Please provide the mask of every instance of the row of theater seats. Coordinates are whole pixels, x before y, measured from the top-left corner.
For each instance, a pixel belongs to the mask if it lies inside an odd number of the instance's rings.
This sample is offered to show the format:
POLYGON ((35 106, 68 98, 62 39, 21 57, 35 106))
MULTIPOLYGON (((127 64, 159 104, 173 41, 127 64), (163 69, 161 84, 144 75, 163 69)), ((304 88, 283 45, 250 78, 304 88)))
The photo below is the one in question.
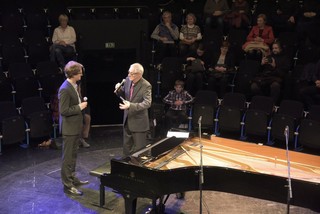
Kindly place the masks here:
MULTIPOLYGON (((224 95, 223 99, 219 99, 214 91, 197 91, 195 98, 195 102, 190 108, 190 117, 189 130, 197 130, 199 121, 198 118, 202 118, 201 123, 202 129, 220 136, 228 136, 229 133, 236 133, 240 139, 244 140, 251 139, 251 137, 261 137, 262 141, 269 145, 275 144, 281 146, 286 139, 283 131, 288 127, 288 133, 287 133, 290 149, 301 150, 305 148, 320 150, 319 138, 320 122, 320 106, 312 106, 308 113, 303 110, 303 104, 297 101, 289 100, 283 100, 279 106, 275 106, 272 98, 263 96, 254 96, 251 100, 251 102, 247 102, 244 94, 238 93, 228 93, 224 95)), ((0 132, 0 153, 1 151, 1 144, 9 144, 26 141, 28 146, 30 138, 49 137, 53 134, 55 137, 57 124, 52 119, 51 112, 46 105, 43 98, 37 96, 25 98, 21 101, 21 107, 17 109, 15 104, 11 101, 0 101, 0 119, 1 123, 0 132)))
POLYGON ((0 64, 3 70, 7 71, 11 63, 22 62, 28 62, 34 69, 38 62, 45 61, 49 60, 49 48, 51 44, 49 37, 45 37, 45 36, 40 30, 35 30, 25 31, 21 38, 16 33, 8 31, 0 31, 0 64))
POLYGON ((21 107, 17 109, 12 101, 0 101, 0 119, 1 123, 0 130, 0 155, 2 150, 2 145, 12 144, 20 142, 22 146, 23 145, 27 147, 30 143, 30 139, 40 138, 44 138, 49 139, 53 136, 56 136, 56 129, 57 125, 52 119, 51 112, 45 103, 43 98, 39 97, 29 97, 22 100, 21 107))
POLYGON ((60 69, 55 62, 47 61, 39 62, 33 70, 30 65, 30 64, 22 62, 23 63, 14 63, 10 64, 8 71, 0 74, 0 91, 1 89, 0 101, 10 101, 14 102, 16 107, 20 107, 23 99, 28 97, 37 96, 42 97, 46 102, 50 102, 52 96, 57 93, 57 90, 64 80, 65 78, 60 69))
MULTIPOLYGON (((159 67, 149 71, 151 71, 147 77, 153 84, 155 87, 153 88, 156 97, 161 97, 166 95, 170 89, 172 90, 175 80, 180 79, 186 80, 188 71, 187 72, 188 66, 185 61, 178 57, 165 57, 159 67)), ((261 68, 260 62, 255 60, 249 59, 244 58, 236 65, 234 71, 229 74, 228 86, 227 91, 238 92, 246 94, 247 98, 250 99, 250 93, 251 95, 250 86, 253 78, 260 72, 261 68)), ((298 60, 292 62, 292 66, 285 76, 283 85, 282 92, 280 99, 298 99, 297 95, 299 87, 299 81, 301 76, 304 71, 305 64, 297 64, 298 60)), ((207 79, 205 73, 208 71, 203 71, 204 74, 203 85, 202 89, 206 89, 207 83, 207 79)), ((186 88, 190 88, 187 85, 186 88)))
POLYGON ((219 136, 226 137, 234 136, 243 140, 258 139, 265 144, 285 148, 286 134, 288 139, 289 148, 299 151, 303 149, 313 149, 319 153, 320 145, 319 141, 320 133, 320 105, 313 105, 308 112, 304 111, 303 105, 301 102, 293 100, 283 100, 279 106, 275 106, 272 98, 264 96, 254 96, 248 103, 244 94, 238 93, 228 93, 224 95, 223 99, 218 99, 217 94, 212 91, 201 90, 197 92, 194 103, 191 108, 190 119, 190 125, 189 130, 196 130, 198 127, 199 119, 202 115, 201 125, 202 129, 219 136), (289 132, 285 132, 287 126, 289 132))

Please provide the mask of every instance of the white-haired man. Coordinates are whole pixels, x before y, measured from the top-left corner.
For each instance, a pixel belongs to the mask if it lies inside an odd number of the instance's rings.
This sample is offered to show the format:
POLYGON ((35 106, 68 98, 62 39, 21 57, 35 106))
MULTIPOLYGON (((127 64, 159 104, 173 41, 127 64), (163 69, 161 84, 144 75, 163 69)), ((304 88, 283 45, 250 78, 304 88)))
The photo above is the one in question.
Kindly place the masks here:
POLYGON ((142 65, 138 63, 135 63, 130 66, 128 73, 128 76, 124 85, 120 88, 119 88, 120 82, 115 86, 120 89, 115 92, 124 99, 123 102, 118 105, 120 109, 124 110, 123 125, 124 129, 123 136, 124 134, 123 145, 123 155, 127 156, 144 147, 147 143, 147 132, 149 128, 148 108, 150 108, 152 100, 152 92, 151 94, 152 87, 150 83, 142 77, 144 70, 142 65))

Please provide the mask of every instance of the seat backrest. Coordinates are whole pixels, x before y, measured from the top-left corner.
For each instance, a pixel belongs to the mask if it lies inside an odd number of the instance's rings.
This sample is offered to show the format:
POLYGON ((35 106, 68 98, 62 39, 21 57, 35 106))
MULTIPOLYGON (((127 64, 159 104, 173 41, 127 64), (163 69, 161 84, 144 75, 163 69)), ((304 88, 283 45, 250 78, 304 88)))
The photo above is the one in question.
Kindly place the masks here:
POLYGON ((291 116, 296 119, 298 119, 302 117, 303 115, 304 107, 303 103, 299 102, 300 101, 290 100, 284 100, 282 101, 281 101, 278 112, 279 114, 283 114, 291 116))
POLYGON ((230 92, 225 94, 222 101, 222 105, 225 106, 231 107, 239 109, 244 109, 245 107, 246 98, 244 94, 240 93, 234 93, 230 92))
POLYGON ((162 91, 165 95, 167 92, 167 91, 171 89, 174 85, 175 80, 180 79, 182 68, 182 62, 181 58, 177 57, 166 57, 162 60, 161 65, 161 85, 162 91))
POLYGON ((60 73, 60 70, 56 62, 48 61, 41 61, 43 62, 38 62, 36 66, 36 74, 41 77, 42 76, 50 75, 55 74, 53 75, 60 73))
POLYGON ((15 104, 11 101, 3 101, 1 102, 0 103, 0 121, 1 121, 6 118, 13 117, 11 116, 15 116, 17 115, 17 111, 15 107, 15 104))
POLYGON ((33 73, 30 64, 22 62, 19 62, 15 63, 11 63, 9 66, 9 72, 10 76, 12 79, 16 79, 28 77, 33 77, 33 73))
POLYGON ((216 93, 217 92, 206 90, 200 90, 196 93, 195 97, 195 101, 194 104, 197 105, 197 104, 204 105, 209 105, 215 108, 217 105, 218 97, 216 93))
POLYGON ((27 117, 29 115, 35 112, 37 112, 46 111, 47 109, 44 102, 43 98, 39 97, 30 97, 23 99, 21 103, 22 113, 23 115, 27 117))
POLYGON ((24 44, 27 45, 32 45, 36 44, 39 45, 48 46, 48 44, 45 37, 44 33, 40 30, 26 30, 28 31, 24 32, 23 39, 24 44))
POLYGON ((312 105, 309 110, 308 118, 316 121, 320 122, 320 105, 312 105))
POLYGON ((11 84, 10 81, 4 78, 0 78, 0 101, 13 101, 13 95, 12 93, 13 89, 11 84))
POLYGON ((231 46, 236 46, 241 45, 241 46, 246 42, 246 38, 248 34, 247 30, 240 29, 242 30, 236 29, 230 29, 229 35, 228 37, 228 41, 229 41, 231 46))
POLYGON ((252 109, 261 111, 265 112, 270 115, 273 112, 274 104, 273 98, 265 96, 264 96, 257 95, 252 97, 249 107, 249 109, 252 109))
POLYGON ((260 67, 260 63, 258 61, 254 60, 246 59, 247 60, 243 60, 240 62, 239 69, 238 73, 245 73, 254 75, 255 74, 259 71, 260 67))

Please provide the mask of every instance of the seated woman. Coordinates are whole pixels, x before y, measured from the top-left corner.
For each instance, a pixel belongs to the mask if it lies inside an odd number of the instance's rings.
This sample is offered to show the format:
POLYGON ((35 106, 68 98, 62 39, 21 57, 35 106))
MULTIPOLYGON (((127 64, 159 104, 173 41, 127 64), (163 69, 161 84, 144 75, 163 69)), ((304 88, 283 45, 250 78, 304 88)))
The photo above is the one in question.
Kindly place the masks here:
POLYGON ((247 37, 247 41, 242 47, 245 52, 251 54, 255 52, 256 54, 264 56, 268 55, 270 53, 270 49, 269 47, 272 43, 274 40, 274 35, 273 30, 271 26, 266 25, 267 19, 265 14, 259 14, 257 18, 257 25, 253 26, 248 36, 247 37))
POLYGON ((234 58, 233 54, 229 51, 229 42, 227 41, 223 41, 220 50, 220 52, 215 53, 212 61, 212 65, 209 69, 208 78, 208 89, 216 91, 217 90, 217 86, 219 86, 217 95, 221 98, 223 97, 226 91, 227 85, 228 87, 229 76, 229 72, 233 71, 234 69, 234 58))
POLYGON ((182 26, 180 30, 180 36, 179 34, 180 42, 179 47, 181 56, 186 56, 187 54, 191 54, 195 53, 198 46, 198 42, 202 39, 201 31, 199 27, 200 26, 195 25, 196 21, 196 18, 194 14, 191 13, 187 14, 186 19, 187 24, 182 26))

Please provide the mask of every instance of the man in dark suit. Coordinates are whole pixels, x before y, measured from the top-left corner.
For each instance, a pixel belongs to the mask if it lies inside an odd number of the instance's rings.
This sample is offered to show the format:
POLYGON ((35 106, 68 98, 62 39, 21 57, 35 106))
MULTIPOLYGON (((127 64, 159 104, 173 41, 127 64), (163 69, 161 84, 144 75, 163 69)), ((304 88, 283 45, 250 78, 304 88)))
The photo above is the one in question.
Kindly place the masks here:
POLYGON ((82 195, 83 193, 75 187, 81 185, 88 184, 88 181, 80 181, 75 175, 76 162, 77 156, 77 152, 79 144, 80 134, 82 130, 83 122, 83 115, 82 110, 87 107, 87 102, 82 102, 79 95, 77 90, 77 86, 76 82, 80 80, 83 73, 81 64, 74 61, 69 61, 65 67, 65 74, 67 78, 61 86, 60 85, 58 96, 59 94, 59 110, 60 114, 59 119, 60 129, 60 133, 62 133, 63 139, 63 152, 61 172, 61 176, 62 182, 64 186, 64 192, 68 194, 77 195, 82 195))
POLYGON ((152 87, 150 83, 142 77, 144 70, 142 65, 138 63, 135 63, 130 66, 126 80, 124 86, 120 87, 120 82, 116 86, 116 93, 123 98, 123 103, 118 104, 120 109, 124 110, 124 116, 123 120, 124 130, 123 153, 125 157, 144 147, 147 143, 147 132, 149 129, 149 125, 148 108, 150 108, 152 100, 151 91, 152 87))

